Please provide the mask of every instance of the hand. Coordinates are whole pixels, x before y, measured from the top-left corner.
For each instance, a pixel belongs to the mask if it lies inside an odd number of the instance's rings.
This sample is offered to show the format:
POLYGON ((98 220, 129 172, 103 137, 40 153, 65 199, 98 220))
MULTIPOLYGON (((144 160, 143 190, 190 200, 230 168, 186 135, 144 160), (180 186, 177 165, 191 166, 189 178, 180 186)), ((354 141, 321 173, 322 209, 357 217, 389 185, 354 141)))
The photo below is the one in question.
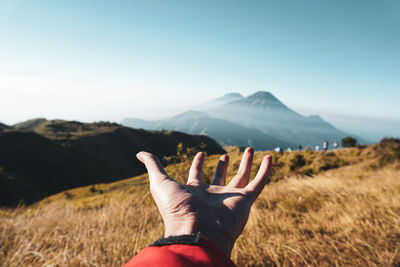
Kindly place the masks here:
POLYGON ((149 175, 151 193, 162 216, 165 226, 165 237, 177 235, 185 235, 200 232, 224 252, 229 257, 234 244, 241 233, 248 219, 250 208, 266 184, 271 164, 271 156, 264 156, 260 168, 255 178, 249 183, 254 150, 248 147, 243 155, 238 172, 226 187, 225 183, 229 157, 225 154, 219 159, 211 185, 202 182, 203 175, 202 171, 205 155, 201 152, 195 156, 190 169, 188 180, 186 185, 178 183, 168 176, 156 156, 146 152, 140 152, 137 156, 140 161, 145 164, 149 175))

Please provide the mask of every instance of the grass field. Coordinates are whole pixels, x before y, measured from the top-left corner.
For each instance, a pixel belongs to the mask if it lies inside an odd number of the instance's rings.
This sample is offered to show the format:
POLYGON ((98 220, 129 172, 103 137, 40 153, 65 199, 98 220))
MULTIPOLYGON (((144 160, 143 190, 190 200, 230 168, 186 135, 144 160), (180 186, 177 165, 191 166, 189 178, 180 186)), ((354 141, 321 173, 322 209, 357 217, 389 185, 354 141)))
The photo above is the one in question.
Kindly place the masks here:
MULTIPOLYGON (((232 259, 239 266, 400 266, 400 142, 389 141, 380 145, 343 149, 325 153, 308 151, 273 154, 273 171, 270 183, 253 206, 247 226, 232 251, 232 259)), ((0 210, 0 266, 119 266, 126 262, 142 248, 160 237, 163 232, 162 222, 148 189, 147 174, 110 184, 102 184, 74 189, 54 195, 32 206, 0 210)), ((167 166, 167 171, 177 180, 184 181, 187 170, 186 163, 167 166)), ((241 154, 236 148, 227 148, 231 158, 228 176, 232 177, 238 167, 241 154)), ((219 156, 215 155, 207 158, 204 170, 206 177, 210 177, 219 156)), ((263 156, 270 152, 256 152, 253 169, 254 173, 263 156)))

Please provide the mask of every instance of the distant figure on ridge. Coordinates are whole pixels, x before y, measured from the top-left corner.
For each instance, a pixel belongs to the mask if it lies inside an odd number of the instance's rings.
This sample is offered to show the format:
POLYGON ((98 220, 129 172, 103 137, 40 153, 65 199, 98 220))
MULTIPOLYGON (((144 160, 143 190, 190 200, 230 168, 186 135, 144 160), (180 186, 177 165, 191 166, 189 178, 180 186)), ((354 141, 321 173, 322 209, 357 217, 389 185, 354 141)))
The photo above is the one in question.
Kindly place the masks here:
POLYGON ((333 143, 333 145, 334 149, 338 148, 339 144, 339 143, 336 139, 333 143))
POLYGON ((321 146, 317 145, 315 147, 315 151, 319 151, 320 147, 321 146))
POLYGON ((323 142, 323 150, 326 151, 327 150, 329 145, 328 141, 324 141, 326 142, 323 142))
POLYGON ((299 151, 302 151, 302 147, 303 148, 301 144, 298 146, 299 151))

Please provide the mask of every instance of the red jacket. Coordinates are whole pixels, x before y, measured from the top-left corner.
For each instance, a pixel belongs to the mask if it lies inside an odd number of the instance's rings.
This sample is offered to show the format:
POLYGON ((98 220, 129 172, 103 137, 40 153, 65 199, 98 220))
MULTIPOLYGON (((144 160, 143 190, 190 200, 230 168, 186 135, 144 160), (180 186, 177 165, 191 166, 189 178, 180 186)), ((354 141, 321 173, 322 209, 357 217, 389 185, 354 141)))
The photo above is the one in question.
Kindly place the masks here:
POLYGON ((221 267, 235 267, 234 263, 212 243, 208 240, 203 238, 202 239, 198 233, 197 235, 173 237, 169 238, 164 238, 157 241, 148 247, 147 247, 142 250, 128 262, 123 267, 152 266, 163 266, 167 267, 172 266, 181 267, 185 266, 202 267, 210 266, 221 267))

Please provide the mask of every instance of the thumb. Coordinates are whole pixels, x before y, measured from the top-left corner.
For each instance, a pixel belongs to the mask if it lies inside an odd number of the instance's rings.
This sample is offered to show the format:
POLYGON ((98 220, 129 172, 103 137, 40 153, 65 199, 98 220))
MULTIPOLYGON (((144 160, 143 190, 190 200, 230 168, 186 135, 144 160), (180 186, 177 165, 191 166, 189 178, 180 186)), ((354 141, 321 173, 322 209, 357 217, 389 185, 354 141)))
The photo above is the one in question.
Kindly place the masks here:
POLYGON ((161 182, 165 180, 171 180, 173 179, 169 178, 167 174, 161 164, 158 158, 154 155, 150 153, 141 151, 143 152, 140 152, 136 155, 139 160, 140 161, 144 164, 147 170, 149 176, 150 184, 151 185, 159 184, 161 182))

